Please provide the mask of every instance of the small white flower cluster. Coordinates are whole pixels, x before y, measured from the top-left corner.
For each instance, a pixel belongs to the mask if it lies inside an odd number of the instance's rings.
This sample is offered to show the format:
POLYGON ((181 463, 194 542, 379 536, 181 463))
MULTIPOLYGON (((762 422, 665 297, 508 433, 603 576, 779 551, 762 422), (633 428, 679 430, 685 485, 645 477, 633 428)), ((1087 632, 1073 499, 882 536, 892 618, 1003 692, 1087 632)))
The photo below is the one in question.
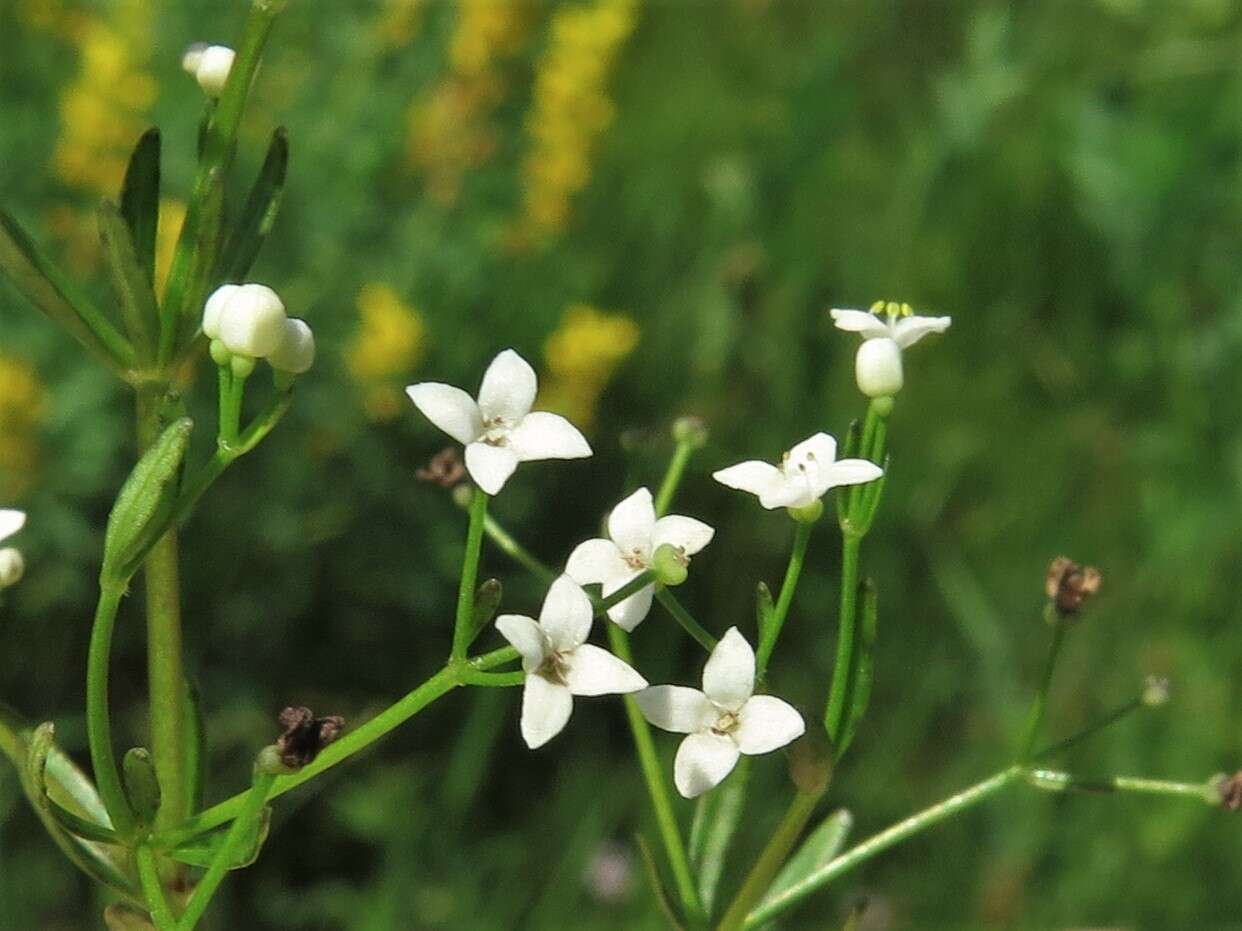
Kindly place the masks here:
POLYGON ((302 374, 314 364, 315 344, 311 328, 302 320, 288 317, 283 303, 272 289, 260 284, 222 284, 206 301, 202 321, 202 332, 212 341, 211 354, 220 366, 241 359, 244 368, 251 368, 255 359, 265 358, 275 370, 293 375, 302 374))
MULTIPOLYGON (((0 590, 13 586, 21 580, 25 567, 24 558, 18 549, 11 547, 0 548, 0 590)), ((18 532, 24 527, 26 520, 25 512, 9 509, 0 509, 0 543, 18 532)))
POLYGON ((209 97, 216 98, 221 95, 225 86, 235 58, 234 50, 224 46, 195 43, 186 50, 182 58, 182 66, 185 71, 196 79, 201 88, 209 97))
POLYGON ((838 329, 860 333, 864 340, 856 356, 856 379, 861 392, 871 398, 893 397, 904 385, 902 351, 929 334, 944 332, 951 324, 951 317, 926 317, 914 315, 909 304, 879 301, 873 305, 870 312, 850 309, 832 309, 830 313, 838 329))

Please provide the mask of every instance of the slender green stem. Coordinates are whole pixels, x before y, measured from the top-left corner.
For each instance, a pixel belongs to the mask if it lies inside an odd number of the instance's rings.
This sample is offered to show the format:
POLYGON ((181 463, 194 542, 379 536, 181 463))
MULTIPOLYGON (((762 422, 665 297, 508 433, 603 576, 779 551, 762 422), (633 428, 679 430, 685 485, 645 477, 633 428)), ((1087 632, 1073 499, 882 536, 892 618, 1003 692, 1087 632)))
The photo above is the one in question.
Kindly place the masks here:
POLYGON ((717 928, 717 931, 738 931, 744 926, 748 914, 770 887, 775 877, 801 835, 824 791, 806 792, 800 790, 796 794, 777 828, 748 874, 717 928))
POLYGON ((276 777, 267 773, 256 773, 252 787, 244 797, 242 806, 221 846, 214 856, 209 868, 197 885, 177 926, 178 931, 193 931, 227 873, 230 864, 236 860, 247 837, 261 813, 271 790, 276 777))
POLYGON ((815 870, 780 894, 769 899, 747 916, 744 927, 751 930, 762 926, 843 874, 910 837, 984 801, 1021 777, 1025 770, 1014 765, 876 834, 815 870))
POLYGON ((219 416, 218 445, 227 449, 237 444, 241 429, 240 425, 246 378, 237 376, 229 366, 219 366, 218 370, 219 376, 219 416))
MULTIPOLYGON (((656 819, 657 825, 683 907, 691 917, 697 919, 703 917, 703 910, 680 831, 652 737, 650 727, 632 696, 626 694, 624 701, 627 719, 632 733, 641 769, 656 819)), ((627 633, 614 624, 608 624, 608 631, 612 652, 620 659, 632 665, 633 657, 627 633)))
POLYGON ((1097 777, 1083 777, 1063 772, 1038 769, 1025 771, 1031 786, 1048 791, 1125 792, 1180 797, 1191 797, 1213 805, 1219 800, 1211 798, 1211 787, 1205 783, 1186 783, 1125 776, 1097 777))
POLYGON ((507 687, 524 685, 526 673, 520 670, 511 672, 489 673, 466 669, 461 672, 461 680, 463 684, 488 687, 507 687))
POLYGON ((846 705, 850 687, 850 670, 854 667, 853 657, 857 626, 856 600, 859 566, 859 557, 862 537, 846 531, 843 535, 841 587, 837 649, 829 695, 824 718, 825 726, 831 739, 835 742, 840 734, 847 712, 846 705))
POLYGON ((1103 730, 1137 710, 1143 708, 1144 704, 1141 698, 1136 698, 1115 709, 1077 733, 1033 754, 1031 760, 1039 760, 1054 756, 1072 747, 1103 730))
POLYGON ((135 819, 124 790, 113 749, 110 723, 108 690, 110 650, 116 617, 123 590, 103 588, 100 593, 89 643, 86 690, 87 732, 92 765, 99 794, 115 830, 122 836, 129 836, 135 828, 135 819))
POLYGON ((1031 757, 1046 710, 1049 691, 1067 627, 1065 620, 1055 610, 1052 614, 1053 620, 1053 634, 1042 678, 1031 707, 1017 752, 1016 761, 1021 764, 1027 762, 1031 757))
POLYGON ((687 465, 695 447, 693 443, 683 441, 678 443, 668 466, 655 500, 655 512, 657 517, 663 516, 667 512, 682 478, 687 465))
POLYGON ((778 598, 769 622, 762 634, 757 652, 757 677, 763 677, 784 623, 788 615, 805 560, 813 524, 801 521, 795 521, 795 537, 788 565, 778 598))
POLYGON ((477 575, 488 500, 488 496, 480 489, 475 489, 469 509, 469 525, 459 589, 451 655, 451 659, 461 659, 465 657, 469 644, 473 615, 477 575))
POLYGON ((177 922, 165 894, 155 854, 149 846, 142 844, 135 851, 135 857, 142 888, 151 917, 158 931, 177 931, 177 922))
POLYGON ((496 545, 503 552, 545 584, 549 584, 559 575, 510 535, 490 514, 485 517, 484 528, 485 533, 496 545))
POLYGON ((655 596, 686 632, 710 653, 716 647, 717 639, 702 627, 667 588, 657 585, 655 591, 655 596))

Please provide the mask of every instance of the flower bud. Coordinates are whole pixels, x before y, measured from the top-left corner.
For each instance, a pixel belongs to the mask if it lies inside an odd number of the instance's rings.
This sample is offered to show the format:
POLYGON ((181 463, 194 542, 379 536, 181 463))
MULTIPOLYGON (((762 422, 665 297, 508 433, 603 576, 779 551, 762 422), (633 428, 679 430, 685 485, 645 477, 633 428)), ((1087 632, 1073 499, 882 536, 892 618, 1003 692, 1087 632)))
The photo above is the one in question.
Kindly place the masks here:
POLYGON ((20 551, 12 547, 0 549, 0 590, 16 585, 23 577, 25 565, 23 557, 20 551))
POLYGON ((1062 618, 1076 615, 1081 609, 1085 602, 1098 593, 1101 585, 1101 575, 1095 567, 1079 565, 1067 557, 1062 556, 1056 558, 1051 562, 1045 578, 1045 592, 1054 611, 1062 618))
POLYGON ((217 340, 220 336, 221 319, 224 310, 234 295, 241 289, 239 285, 233 284, 225 284, 216 289, 209 297, 205 303, 202 321, 202 331, 211 340, 217 340))
POLYGON ((688 576, 688 558, 682 549, 666 543, 656 548, 652 558, 651 567, 658 581, 664 585, 670 587, 682 584, 688 576))
POLYGON ((286 320, 284 338, 280 345, 268 357, 268 362, 274 369, 292 374, 302 374, 312 366, 315 355, 315 343, 312 329, 302 320, 294 318, 286 320))
POLYGON ((190 45, 183 54, 182 64, 183 69, 192 76, 196 76, 198 69, 203 57, 203 54, 209 46, 206 42, 197 42, 190 45))
POLYGON ((708 438, 708 429, 703 419, 695 416, 683 416, 674 421, 672 428, 672 434, 675 441, 679 443, 684 443, 696 449, 703 447, 706 443, 708 438))
POLYGON ((223 91, 235 57, 234 50, 224 46, 209 46, 197 53, 190 51, 183 60, 183 66, 193 59, 196 65, 194 74, 201 88, 209 97, 219 97, 223 91))
POLYGON ((267 357, 279 348, 285 337, 285 326, 287 319, 283 303, 272 289, 258 284, 246 284, 233 293, 223 308, 220 321, 220 338, 231 353, 252 358, 267 357))
POLYGON ((148 750, 141 747, 135 747, 127 751, 122 760, 122 771, 126 794, 135 813, 146 826, 152 824, 160 806, 161 791, 155 768, 148 750))
POLYGON ((900 391, 904 383, 901 350, 893 339, 884 336, 865 340, 859 348, 856 357, 856 378, 859 389, 863 394, 873 398, 890 397, 900 391))
POLYGON ((1162 706, 1168 702, 1170 688, 1168 678, 1152 675, 1146 677, 1141 698, 1142 704, 1147 707, 1153 708, 1162 706))

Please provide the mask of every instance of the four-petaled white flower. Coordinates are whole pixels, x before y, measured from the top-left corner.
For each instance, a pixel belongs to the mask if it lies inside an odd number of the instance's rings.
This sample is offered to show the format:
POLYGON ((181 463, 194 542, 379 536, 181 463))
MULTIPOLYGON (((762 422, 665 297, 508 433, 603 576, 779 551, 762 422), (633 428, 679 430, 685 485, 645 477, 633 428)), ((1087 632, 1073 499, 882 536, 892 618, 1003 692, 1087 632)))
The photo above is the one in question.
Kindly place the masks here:
POLYGON ((902 350, 911 346, 930 333, 941 333, 951 325, 951 317, 926 317, 913 315, 909 305, 892 302, 876 302, 870 312, 850 309, 832 309, 830 313, 837 327, 843 330, 861 333, 864 341, 856 356, 856 378, 860 390, 869 397, 891 397, 899 391, 903 384, 902 350))
POLYGON ((571 717, 573 696, 594 696, 636 692, 647 686, 646 680, 630 666, 607 651, 586 642, 592 626, 593 608, 585 592, 568 576, 562 575, 549 587, 538 621, 522 615, 501 615, 495 622, 497 629, 521 655, 525 679, 521 718, 521 733, 529 748, 537 748, 559 733, 571 717))
POLYGON ((775 696, 753 695, 755 672, 755 653, 737 628, 730 628, 715 647, 704 668, 702 690, 679 686, 652 686, 634 696, 644 716, 654 725, 668 731, 687 734, 676 754, 673 779, 680 794, 691 799, 717 786, 734 769, 740 754, 755 755, 771 752, 803 735, 805 727, 802 717, 792 706, 775 696))
POLYGON ((484 374, 477 401, 462 389, 442 383, 426 382, 407 386, 407 394, 420 411, 439 428, 465 445, 465 464, 474 482, 489 495, 497 495, 520 462, 548 459, 569 459, 589 457, 592 452, 585 438, 568 420, 556 414, 531 411, 537 389, 536 374, 529 364, 512 349, 506 349, 495 358, 484 374))
MULTIPOLYGON (((24 560, 20 551, 11 547, 0 549, 0 590, 16 584, 21 578, 24 572, 24 560)), ((22 529, 26 521, 25 513, 17 510, 7 509, 0 509, 0 543, 22 529)))
POLYGON ((779 466, 755 460, 746 461, 713 473, 713 478, 726 486, 757 495, 762 506, 769 509, 807 507, 818 501, 830 488, 869 482, 881 477, 883 470, 872 462, 862 459, 836 460, 836 440, 831 436, 821 432, 801 442, 785 453, 779 466))
MULTIPOLYGON (((686 516, 670 515, 656 519, 651 492, 645 487, 639 489, 616 506, 609 515, 607 523, 609 539, 594 539, 583 542, 570 554, 565 572, 580 584, 602 583, 602 596, 606 598, 623 587, 652 565, 653 556, 659 547, 667 544, 677 551, 678 558, 686 560, 704 548, 712 539, 715 529, 700 521, 686 516)), ((608 609, 609 617, 626 631, 632 631, 649 613, 654 593, 654 585, 649 585, 608 609)))

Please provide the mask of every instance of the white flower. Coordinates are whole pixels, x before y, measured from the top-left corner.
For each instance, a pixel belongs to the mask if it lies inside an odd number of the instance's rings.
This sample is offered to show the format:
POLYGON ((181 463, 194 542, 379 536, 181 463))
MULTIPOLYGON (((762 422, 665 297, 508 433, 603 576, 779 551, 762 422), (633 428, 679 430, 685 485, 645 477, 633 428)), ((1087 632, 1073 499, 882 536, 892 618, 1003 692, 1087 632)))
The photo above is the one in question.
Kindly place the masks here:
POLYGON ((861 459, 847 459, 836 461, 836 441, 831 435, 820 432, 801 442, 785 453, 779 466, 755 460, 747 461, 715 472, 712 477, 726 486, 757 495, 762 506, 769 509, 808 507, 834 487, 866 483, 879 478, 884 471, 872 462, 861 459))
MULTIPOLYGON (((0 549, 0 590, 9 587, 19 582, 24 572, 24 561, 20 552, 12 547, 0 549)), ((7 509, 0 509, 0 543, 22 529, 26 521, 25 513, 17 510, 7 509)))
MULTIPOLYGON (((594 539, 583 542, 570 554, 565 572, 580 584, 602 583, 602 596, 606 597, 622 588, 645 570, 651 568, 655 550, 666 544, 679 551, 679 557, 686 559, 703 549, 714 537, 714 528, 688 516, 670 515, 656 519, 651 492, 645 487, 639 489, 616 506, 609 515, 607 523, 609 539, 594 539)), ((607 610, 609 617, 626 631, 632 631, 649 613, 654 593, 654 585, 649 585, 607 610)))
POLYGON ((439 428, 465 445, 465 465, 474 481, 486 494, 495 495, 501 490, 520 462, 548 459, 569 459, 589 457, 592 452, 583 435, 564 418, 552 413, 531 411, 537 390, 536 374, 529 364, 512 349, 505 349, 493 360, 484 374, 477 402, 461 389, 443 383, 427 382, 407 386, 407 394, 420 411, 439 428))
POLYGON ((908 304, 877 302, 870 311, 833 308, 830 312, 837 328, 860 333, 864 340, 856 356, 856 378, 860 390, 869 397, 891 397, 901 389, 904 379, 901 352, 929 334, 943 332, 951 325, 951 318, 914 316, 908 304))
POLYGON ((312 330, 302 319, 290 318, 285 321, 283 340, 276 350, 267 357, 267 361, 275 369, 292 374, 302 374, 311 368, 315 357, 315 343, 312 330))
POLYGON ((260 284, 249 283, 240 285, 226 284, 215 290, 205 303, 202 324, 203 333, 210 339, 221 341, 230 353, 249 358, 264 358, 278 351, 286 340, 288 320, 283 302, 271 288, 260 284))
POLYGON ((219 97, 223 90, 235 58, 235 53, 231 48, 195 43, 188 48, 182 58, 182 68, 196 78, 200 86, 208 96, 219 97))
POLYGON ((562 575, 549 587, 538 621, 522 615, 501 615, 495 622, 497 629, 521 655, 526 675, 521 716, 521 734, 530 749, 541 746, 561 731, 571 715, 573 696, 594 696, 636 692, 647 686, 646 680, 630 666, 607 651, 586 642, 592 625, 593 608, 585 592, 568 576, 562 575))
POLYGON ((755 672, 755 653, 737 628, 730 628, 715 647, 703 671, 703 691, 682 686, 656 686, 645 689, 634 697, 645 717, 654 725, 668 731, 687 734, 675 756, 674 781, 679 793, 691 799, 715 787, 734 769, 740 754, 755 755, 771 752, 803 735, 805 727, 802 717, 792 706, 775 696, 753 695, 755 672))

